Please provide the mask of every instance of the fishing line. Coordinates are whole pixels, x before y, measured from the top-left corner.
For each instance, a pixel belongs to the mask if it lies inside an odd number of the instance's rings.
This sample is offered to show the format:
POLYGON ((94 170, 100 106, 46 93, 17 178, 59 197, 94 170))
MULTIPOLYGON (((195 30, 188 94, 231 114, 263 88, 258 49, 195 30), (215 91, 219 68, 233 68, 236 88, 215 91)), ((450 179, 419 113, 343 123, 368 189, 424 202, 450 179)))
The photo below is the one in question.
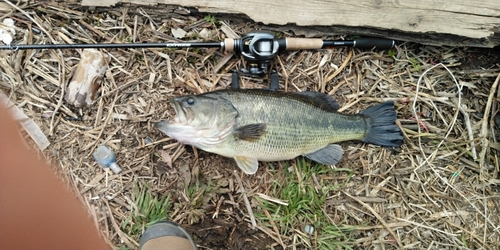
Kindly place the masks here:
MULTIPOLYGON (((457 80, 451 71, 443 63, 439 63, 426 70, 419 78, 417 82, 416 92, 412 107, 414 116, 417 121, 417 125, 419 134, 421 132, 417 113, 416 109, 416 105, 419 94, 420 85, 423 78, 428 72, 440 66, 444 67, 449 74, 452 78, 457 88, 458 92, 458 100, 455 114, 447 132, 444 137, 437 146, 435 150, 416 168, 413 171, 418 179, 423 184, 417 172, 417 170, 423 166, 428 162, 430 168, 434 173, 442 182, 453 190, 471 205, 493 228, 498 234, 500 227, 496 227, 496 225, 486 216, 486 212, 484 213, 477 207, 461 192, 455 187, 446 179, 441 176, 429 161, 433 157, 436 155, 439 149, 448 137, 452 131, 455 125, 462 103, 462 94, 463 84, 459 84, 457 80)), ((429 197, 423 186, 422 189, 426 195, 436 206, 441 207, 439 204, 429 197)), ((419 145, 421 152, 425 157, 425 153, 421 143, 421 139, 419 136, 419 145)))

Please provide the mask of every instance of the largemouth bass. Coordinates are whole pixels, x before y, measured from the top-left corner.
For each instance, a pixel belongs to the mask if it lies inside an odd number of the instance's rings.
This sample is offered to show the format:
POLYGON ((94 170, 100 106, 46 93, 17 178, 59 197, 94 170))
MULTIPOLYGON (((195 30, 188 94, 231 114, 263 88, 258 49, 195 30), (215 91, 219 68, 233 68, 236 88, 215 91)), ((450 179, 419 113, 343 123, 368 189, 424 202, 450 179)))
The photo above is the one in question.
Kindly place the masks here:
POLYGON ((172 104, 177 116, 169 121, 156 122, 155 127, 168 136, 184 144, 191 145, 200 149, 234 159, 238 167, 248 174, 254 174, 258 168, 258 161, 278 161, 292 159, 301 155, 322 164, 333 165, 340 161, 344 152, 341 146, 335 143, 351 140, 356 140, 381 146, 396 147, 403 143, 403 136, 395 121, 397 117, 393 102, 387 102, 371 107, 357 114, 344 114, 337 112, 339 105, 330 95, 314 92, 287 93, 260 89, 243 89, 239 90, 219 90, 198 95, 184 96, 173 99, 172 104))

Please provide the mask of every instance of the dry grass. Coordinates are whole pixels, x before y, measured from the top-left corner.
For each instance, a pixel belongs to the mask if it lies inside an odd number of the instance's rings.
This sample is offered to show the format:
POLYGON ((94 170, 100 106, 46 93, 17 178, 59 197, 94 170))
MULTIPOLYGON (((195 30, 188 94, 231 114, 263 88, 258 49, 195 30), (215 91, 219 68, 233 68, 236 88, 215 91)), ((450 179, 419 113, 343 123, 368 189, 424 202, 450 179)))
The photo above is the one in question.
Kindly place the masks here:
MULTIPOLYGON (((340 102, 343 112, 356 113, 378 102, 394 99, 398 110, 398 122, 407 139, 401 149, 389 149, 353 142, 342 143, 346 153, 343 160, 331 170, 352 169, 354 174, 341 189, 331 193, 324 208, 333 224, 357 226, 351 244, 353 248, 387 249, 398 248, 435 249, 500 249, 500 191, 498 126, 500 59, 498 50, 425 46, 411 43, 400 43, 391 53, 341 48, 327 50, 287 52, 279 55, 273 66, 280 75, 280 86, 287 91, 313 90, 330 94, 340 102)), ((157 121, 171 117, 173 112, 168 103, 170 97, 225 88, 230 84, 230 70, 246 65, 242 59, 211 49, 115 49, 103 51, 111 57, 98 100, 89 108, 77 109, 64 103, 64 87, 79 60, 81 50, 54 50, 0 51, 0 90, 30 118, 36 122, 52 144, 40 154, 50 160, 73 187, 108 240, 117 247, 136 248, 137 239, 126 234, 121 226, 135 206, 134 185, 148 185, 157 197, 171 195, 173 206, 169 217, 191 229, 197 228, 198 244, 213 249, 237 248, 237 240, 261 238, 267 245, 292 247, 292 239, 280 234, 275 226, 256 225, 257 229, 253 232, 244 199, 248 199, 253 210, 260 210, 256 198, 270 193, 269 187, 274 180, 284 181, 282 163, 276 163, 277 172, 270 172, 263 164, 255 176, 232 174, 236 168, 231 160, 186 147, 165 137, 151 125, 157 121), (90 155, 98 144, 107 144, 115 150, 123 172, 117 176, 97 166, 90 155), (221 231, 219 239, 209 239, 204 230, 221 231), (222 232, 221 228, 230 228, 230 233, 222 232)), ((210 23, 202 17, 183 16, 169 17, 148 16, 148 10, 139 9, 134 12, 119 8, 109 12, 84 12, 57 6, 39 6, 34 4, 0 15, 0 20, 6 17, 14 18, 18 27, 15 41, 22 43, 73 43, 164 42, 177 41, 171 34, 171 28, 181 28, 188 32, 186 39, 219 41, 230 34, 218 23, 210 23)), ((225 25, 240 35, 259 28, 256 24, 226 21, 225 25)), ((329 183, 344 183, 349 174, 333 173, 314 177, 329 183)), ((265 87, 266 80, 241 77, 242 88, 265 87)))

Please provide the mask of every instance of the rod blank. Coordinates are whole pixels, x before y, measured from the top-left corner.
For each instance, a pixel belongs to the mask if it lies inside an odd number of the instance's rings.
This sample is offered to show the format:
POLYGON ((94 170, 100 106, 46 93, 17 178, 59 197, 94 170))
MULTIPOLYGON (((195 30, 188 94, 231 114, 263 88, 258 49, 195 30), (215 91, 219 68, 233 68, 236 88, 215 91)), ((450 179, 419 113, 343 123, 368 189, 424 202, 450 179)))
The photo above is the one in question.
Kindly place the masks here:
POLYGON ((4 45, 0 46, 0 50, 17 50, 40 49, 84 49, 89 48, 102 49, 125 48, 187 48, 194 47, 201 48, 199 47, 208 48, 220 48, 224 47, 224 43, 222 42, 204 43, 206 42, 196 42, 190 43, 142 43, 104 44, 103 43, 99 44, 30 44, 8 45, 4 45))

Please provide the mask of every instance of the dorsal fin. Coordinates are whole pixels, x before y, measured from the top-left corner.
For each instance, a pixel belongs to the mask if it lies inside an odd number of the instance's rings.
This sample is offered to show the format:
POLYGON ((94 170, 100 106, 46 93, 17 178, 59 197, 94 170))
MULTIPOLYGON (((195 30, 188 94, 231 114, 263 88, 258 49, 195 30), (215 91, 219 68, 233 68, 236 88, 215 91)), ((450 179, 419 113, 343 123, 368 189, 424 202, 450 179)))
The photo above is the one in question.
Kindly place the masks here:
POLYGON ((334 98, 329 95, 323 93, 317 92, 307 91, 303 91, 305 92, 297 92, 293 94, 300 96, 305 101, 313 104, 319 108, 329 111, 336 111, 341 107, 338 103, 334 98))
POLYGON ((244 93, 262 96, 267 96, 277 98, 289 98, 309 104, 329 112, 333 112, 337 111, 341 107, 338 103, 334 98, 327 94, 316 92, 311 91, 295 92, 291 92, 273 91, 266 89, 244 89, 232 90, 223 89, 210 92, 208 92, 200 95, 211 96, 217 93, 223 93, 229 95, 236 93, 244 93))

